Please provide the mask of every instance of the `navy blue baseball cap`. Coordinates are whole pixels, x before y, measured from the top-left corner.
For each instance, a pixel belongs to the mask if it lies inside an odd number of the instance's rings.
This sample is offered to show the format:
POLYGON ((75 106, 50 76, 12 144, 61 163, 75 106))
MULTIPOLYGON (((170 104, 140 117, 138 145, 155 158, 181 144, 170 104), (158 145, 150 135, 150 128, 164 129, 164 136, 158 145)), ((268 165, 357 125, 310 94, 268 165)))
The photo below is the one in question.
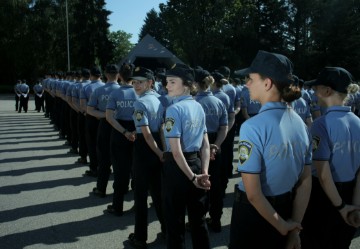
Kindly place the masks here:
POLYGON ((215 71, 217 72, 212 73, 212 77, 214 78, 215 82, 221 83, 221 80, 225 78, 224 75, 219 72, 215 71))
POLYGON ((166 71, 166 76, 172 76, 181 78, 189 83, 190 82, 194 82, 195 79, 194 70, 190 67, 186 65, 182 64, 176 63, 170 69, 166 71))
POLYGON ((291 61, 285 56, 280 54, 267 52, 265 51, 259 50, 256 56, 252 62, 249 68, 238 70, 237 73, 244 75, 248 75, 251 73, 257 73, 261 75, 272 79, 278 82, 290 84, 294 82, 292 73, 293 71, 293 65, 291 61))
POLYGON ((223 77, 229 77, 231 72, 231 70, 226 66, 221 66, 217 71, 223 75, 225 76, 223 77))
POLYGON ((105 72, 111 74, 115 74, 119 73, 119 67, 115 64, 110 64, 106 66, 105 72))
POLYGON ((90 77, 90 70, 86 68, 83 68, 81 71, 81 75, 86 78, 90 77))
POLYGON ((347 88, 353 81, 353 77, 346 69, 339 67, 324 67, 326 68, 322 69, 315 80, 308 81, 307 80, 306 85, 311 86, 322 85, 330 87, 334 90, 338 92, 345 93, 347 93, 347 88))
POLYGON ((101 76, 101 69, 97 66, 93 66, 90 70, 90 74, 94 76, 101 76))
POLYGON ((136 67, 133 72, 132 78, 131 76, 130 78, 132 79, 141 81, 150 80, 154 78, 154 76, 153 72, 149 69, 142 67, 136 67))
POLYGON ((195 76, 195 82, 201 82, 207 77, 211 75, 207 70, 201 69, 196 69, 194 70, 195 76))

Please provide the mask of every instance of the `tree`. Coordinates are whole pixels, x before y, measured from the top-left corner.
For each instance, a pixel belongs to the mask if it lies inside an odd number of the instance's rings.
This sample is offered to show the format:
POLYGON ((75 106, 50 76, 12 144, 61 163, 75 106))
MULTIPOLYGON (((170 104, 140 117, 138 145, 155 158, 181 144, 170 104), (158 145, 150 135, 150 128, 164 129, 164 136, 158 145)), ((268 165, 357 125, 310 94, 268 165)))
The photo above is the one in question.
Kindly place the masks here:
POLYGON ((344 0, 345 1, 336 0, 330 0, 328 1, 319 1, 317 5, 313 6, 315 10, 311 29, 313 41, 312 47, 313 51, 313 56, 312 60, 315 67, 320 68, 327 66, 340 66, 347 69, 355 75, 360 76, 360 66, 358 62, 360 59, 360 34, 359 30, 360 24, 360 1, 344 0))
POLYGON ((109 61, 112 63, 120 63, 118 62, 127 55, 133 47, 133 43, 132 45, 130 41, 132 34, 127 33, 123 31, 117 31, 115 32, 110 32, 109 37, 110 42, 113 44, 114 48, 113 53, 113 58, 109 61))
POLYGON ((163 45, 168 48, 170 44, 169 40, 165 36, 166 32, 164 23, 162 19, 159 15, 155 10, 156 9, 151 9, 147 14, 145 18, 144 23, 141 29, 139 36, 139 41, 143 38, 148 34, 155 38, 158 41, 163 45))
POLYGON ((78 0, 73 2, 71 16, 71 48, 72 59, 74 68, 79 67, 89 67, 95 63, 98 60, 103 67, 112 59, 112 53, 114 48, 108 37, 109 33, 109 28, 108 17, 111 12, 105 9, 105 4, 104 0, 78 0))

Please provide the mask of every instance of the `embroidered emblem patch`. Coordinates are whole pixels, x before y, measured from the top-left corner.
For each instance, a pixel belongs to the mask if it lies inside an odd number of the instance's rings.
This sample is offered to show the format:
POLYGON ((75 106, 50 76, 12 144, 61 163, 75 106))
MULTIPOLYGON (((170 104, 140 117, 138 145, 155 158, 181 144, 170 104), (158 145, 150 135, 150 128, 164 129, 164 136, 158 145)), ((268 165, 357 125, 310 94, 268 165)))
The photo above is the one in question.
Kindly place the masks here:
POLYGON ((172 118, 166 118, 165 123, 165 128, 167 132, 170 132, 172 129, 175 123, 175 120, 172 118))
POLYGON ((135 111, 135 117, 137 121, 141 121, 141 120, 143 117, 143 111, 137 110, 139 111, 135 111))
POLYGON ((239 146, 238 151, 239 149, 239 160, 241 165, 245 163, 250 157, 252 151, 253 145, 249 142, 244 140, 240 140, 242 141, 239 141, 239 146))
POLYGON ((312 151, 315 152, 317 150, 320 143, 320 137, 317 136, 313 136, 312 141, 312 151))

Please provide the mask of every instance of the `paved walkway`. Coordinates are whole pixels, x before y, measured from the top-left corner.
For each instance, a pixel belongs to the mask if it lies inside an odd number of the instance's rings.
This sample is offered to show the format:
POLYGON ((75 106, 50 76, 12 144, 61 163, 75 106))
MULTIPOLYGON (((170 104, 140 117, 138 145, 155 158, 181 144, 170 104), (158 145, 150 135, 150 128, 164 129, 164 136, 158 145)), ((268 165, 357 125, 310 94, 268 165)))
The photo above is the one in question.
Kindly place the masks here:
MULTIPOLYGON (((57 133, 42 114, 34 111, 34 100, 30 100, 28 113, 15 113, 13 95, 0 95, 0 249, 35 248, 100 248, 113 249, 130 248, 127 238, 134 228, 134 219, 132 191, 127 194, 125 205, 125 213, 123 217, 117 217, 104 213, 106 206, 112 202, 112 179, 109 183, 107 190, 109 195, 102 199, 89 194, 95 184, 95 178, 81 176, 88 167, 74 163, 77 157, 66 153, 70 148, 64 145, 64 140, 60 140, 57 133)), ((227 248, 231 212, 233 187, 239 178, 233 178, 229 183, 225 200, 224 214, 222 220, 223 230, 221 234, 210 233, 212 248, 227 248)), ((157 234, 161 231, 149 198, 149 248, 164 249, 166 244, 157 234)), ((351 249, 360 248, 360 239, 354 239, 351 249)), ((190 237, 187 233, 187 248, 191 248, 190 237)))

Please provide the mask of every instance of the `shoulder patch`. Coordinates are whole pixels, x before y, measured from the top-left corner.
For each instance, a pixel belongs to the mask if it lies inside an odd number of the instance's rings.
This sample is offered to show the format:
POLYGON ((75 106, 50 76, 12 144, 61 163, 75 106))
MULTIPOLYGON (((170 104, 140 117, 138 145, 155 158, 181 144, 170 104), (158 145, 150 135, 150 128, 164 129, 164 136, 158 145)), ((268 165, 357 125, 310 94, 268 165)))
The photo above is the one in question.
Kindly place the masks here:
POLYGON ((135 111, 135 117, 137 121, 141 121, 143 117, 144 113, 144 112, 140 110, 136 110, 138 111, 135 111))
POLYGON ((240 140, 242 141, 239 141, 239 146, 238 150, 239 154, 239 160, 241 165, 243 165, 250 157, 252 150, 253 146, 252 143, 249 142, 244 140, 240 140))
POLYGON ((175 120, 172 118, 166 118, 165 121, 165 128, 167 132, 170 132, 172 129, 175 123, 175 120))
POLYGON ((312 139, 312 151, 315 152, 317 150, 320 143, 320 137, 318 136, 313 136, 312 139))

